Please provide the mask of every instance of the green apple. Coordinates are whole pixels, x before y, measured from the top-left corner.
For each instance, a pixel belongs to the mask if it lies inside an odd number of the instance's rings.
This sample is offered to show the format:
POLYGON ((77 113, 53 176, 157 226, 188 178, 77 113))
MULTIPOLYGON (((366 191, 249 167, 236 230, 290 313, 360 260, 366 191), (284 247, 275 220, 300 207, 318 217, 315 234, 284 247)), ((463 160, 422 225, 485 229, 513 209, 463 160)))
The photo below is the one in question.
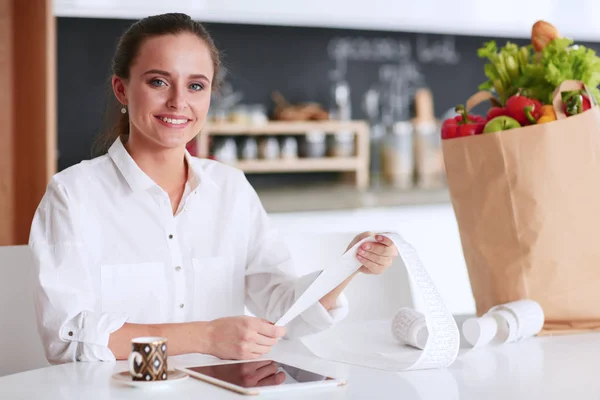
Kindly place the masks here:
POLYGON ((487 122, 484 128, 483 133, 489 133, 501 131, 521 127, 520 123, 515 119, 511 117, 507 116, 499 116, 494 118, 487 122))

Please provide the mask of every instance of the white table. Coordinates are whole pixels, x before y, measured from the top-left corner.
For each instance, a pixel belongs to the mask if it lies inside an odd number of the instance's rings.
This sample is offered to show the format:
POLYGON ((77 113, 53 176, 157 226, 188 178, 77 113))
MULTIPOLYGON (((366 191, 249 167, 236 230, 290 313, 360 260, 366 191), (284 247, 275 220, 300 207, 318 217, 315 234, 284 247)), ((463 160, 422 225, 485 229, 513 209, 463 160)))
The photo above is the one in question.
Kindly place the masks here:
MULTIPOLYGON (((400 399, 404 400, 447 399, 477 400, 482 399, 578 399, 600 399, 600 381, 598 374, 600 363, 600 333, 534 338, 492 349, 486 349, 471 353, 465 359, 459 360, 447 369, 390 373, 322 360, 312 356, 302 345, 294 341, 281 341, 270 355, 278 361, 291 363, 323 373, 347 378, 349 384, 340 388, 299 392, 293 395, 280 395, 269 398, 352 399, 400 399)), ((44 399, 48 400, 69 399, 173 399, 214 400, 247 398, 191 378, 159 390, 132 388, 113 383, 110 378, 113 373, 126 370, 125 362, 110 363, 71 363, 12 375, 0 378, 0 399, 44 399)), ((169 358, 170 367, 207 363, 207 357, 200 355, 186 355, 169 358)))

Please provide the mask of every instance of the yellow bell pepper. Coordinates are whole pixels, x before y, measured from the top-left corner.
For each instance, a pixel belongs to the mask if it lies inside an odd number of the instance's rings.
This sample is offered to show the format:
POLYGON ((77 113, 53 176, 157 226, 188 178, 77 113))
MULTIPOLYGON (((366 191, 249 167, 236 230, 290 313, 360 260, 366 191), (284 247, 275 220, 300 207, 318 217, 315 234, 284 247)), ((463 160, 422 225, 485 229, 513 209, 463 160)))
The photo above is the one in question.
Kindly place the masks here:
POLYGON ((551 122, 556 120, 557 119, 555 111, 553 106, 551 105, 544 105, 542 108, 542 113, 540 117, 537 121, 537 124, 541 124, 551 122))

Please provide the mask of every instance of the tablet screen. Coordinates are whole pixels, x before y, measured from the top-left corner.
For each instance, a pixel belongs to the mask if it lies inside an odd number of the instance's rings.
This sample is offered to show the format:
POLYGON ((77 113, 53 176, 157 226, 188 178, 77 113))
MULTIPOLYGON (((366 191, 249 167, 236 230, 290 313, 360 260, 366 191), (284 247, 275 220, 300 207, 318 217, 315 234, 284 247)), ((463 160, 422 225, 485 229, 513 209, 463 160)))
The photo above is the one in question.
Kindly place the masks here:
POLYGON ((332 380, 332 378, 285 364, 270 360, 258 360, 237 363, 196 367, 188 367, 189 370, 246 388, 282 385, 288 384, 332 380))

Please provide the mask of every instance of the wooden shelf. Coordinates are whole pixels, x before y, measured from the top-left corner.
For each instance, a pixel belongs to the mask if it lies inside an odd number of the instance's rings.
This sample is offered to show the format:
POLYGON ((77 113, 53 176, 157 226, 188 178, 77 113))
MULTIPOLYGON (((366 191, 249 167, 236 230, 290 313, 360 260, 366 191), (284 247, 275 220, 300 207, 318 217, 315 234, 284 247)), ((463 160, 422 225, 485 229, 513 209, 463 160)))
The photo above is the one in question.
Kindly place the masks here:
POLYGON ((301 158, 290 160, 286 159, 264 160, 245 160, 239 161, 230 165, 249 173, 273 173, 296 172, 316 172, 339 171, 354 171, 361 166, 358 158, 354 157, 336 158, 332 157, 330 158, 301 158))
POLYGON ((208 135, 263 135, 306 134, 312 131, 318 131, 333 134, 347 132, 356 132, 362 130, 368 130, 368 125, 362 121, 350 121, 346 122, 332 121, 300 121, 296 122, 278 121, 271 121, 261 124, 219 123, 207 124, 205 130, 208 135))
POLYGON ((242 136, 259 135, 306 135, 312 132, 321 132, 327 134, 335 134, 347 132, 354 135, 354 140, 356 152, 354 157, 335 157, 264 160, 246 160, 233 163, 235 167, 247 173, 323 172, 334 171, 344 172, 344 179, 348 176, 353 177, 356 187, 361 190, 367 189, 369 180, 369 125, 364 121, 270 121, 263 123, 250 124, 230 123, 209 123, 198 136, 196 141, 198 157, 209 157, 210 136, 231 136, 238 135, 242 136))

